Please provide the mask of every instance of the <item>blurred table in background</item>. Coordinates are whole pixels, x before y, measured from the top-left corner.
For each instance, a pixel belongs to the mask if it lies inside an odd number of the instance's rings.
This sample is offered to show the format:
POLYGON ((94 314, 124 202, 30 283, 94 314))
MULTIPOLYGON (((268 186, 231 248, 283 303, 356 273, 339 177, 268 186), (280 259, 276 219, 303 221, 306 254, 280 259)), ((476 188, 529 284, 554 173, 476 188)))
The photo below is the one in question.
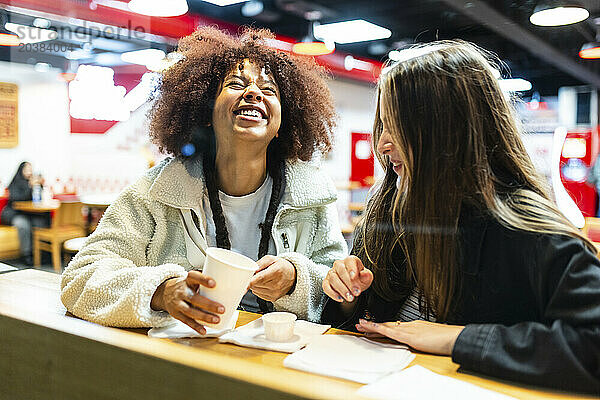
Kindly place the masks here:
MULTIPOLYGON (((0 329, 2 336, 0 375, 11 384, 0 385, 0 398, 119 398, 170 399, 215 398, 280 399, 345 399, 358 398, 354 391, 363 385, 357 383, 284 368, 283 361, 287 354, 218 343, 217 339, 155 339, 147 337, 147 329, 119 329, 105 327, 72 317, 60 301, 60 275, 42 271, 29 269, 0 274, 0 329)), ((435 372, 521 399, 591 399, 595 397, 544 389, 458 372, 459 366, 446 357, 417 353, 412 365, 418 364, 435 372)), ((238 326, 259 318, 258 314, 240 312, 238 326)), ((339 334, 348 332, 331 329, 327 333, 339 334)))
POLYGON ((44 213, 53 211, 57 210, 60 206, 61 201, 57 200, 49 200, 44 202, 22 201, 16 201, 12 203, 12 208, 19 211, 30 213, 44 213))

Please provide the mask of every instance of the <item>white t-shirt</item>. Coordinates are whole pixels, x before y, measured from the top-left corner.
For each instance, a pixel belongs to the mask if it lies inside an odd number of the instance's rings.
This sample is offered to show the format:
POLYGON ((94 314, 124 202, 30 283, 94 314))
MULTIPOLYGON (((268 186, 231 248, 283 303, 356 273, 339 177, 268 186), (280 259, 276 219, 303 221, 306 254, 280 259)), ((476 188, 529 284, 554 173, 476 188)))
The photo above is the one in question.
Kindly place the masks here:
MULTIPOLYGON (((261 235, 259 224, 264 222, 272 192, 273 180, 268 174, 263 184, 254 192, 243 196, 231 196, 219 190, 219 196, 231 245, 231 249, 252 259, 257 260, 259 246, 261 235)), ((207 244, 212 247, 216 247, 216 230, 208 197, 206 195, 203 200, 203 207, 206 215, 207 227, 207 244)), ((255 295, 249 290, 242 300, 242 307, 250 311, 260 311, 255 295)), ((275 244, 270 234, 269 248, 267 254, 276 255, 275 244)))

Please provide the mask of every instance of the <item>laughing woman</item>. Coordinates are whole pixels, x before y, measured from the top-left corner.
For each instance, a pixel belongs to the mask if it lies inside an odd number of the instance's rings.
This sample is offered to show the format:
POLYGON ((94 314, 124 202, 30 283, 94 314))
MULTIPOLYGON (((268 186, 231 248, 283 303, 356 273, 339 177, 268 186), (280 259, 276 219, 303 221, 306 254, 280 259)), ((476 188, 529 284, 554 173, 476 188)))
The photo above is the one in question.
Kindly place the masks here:
POLYGON ((165 326, 175 317, 204 334, 203 323, 217 323, 223 307, 199 295, 198 285, 215 286, 215 281, 200 272, 207 246, 232 249, 258 261, 260 268, 242 301, 244 310, 262 312, 273 309, 289 311, 312 321, 319 318, 325 298, 321 289, 321 282, 335 259, 345 256, 346 246, 339 227, 335 205, 336 193, 331 181, 314 165, 306 162, 316 153, 329 150, 334 118, 332 101, 321 71, 311 60, 298 60, 265 45, 271 35, 266 31, 248 30, 239 39, 212 28, 202 28, 180 41, 179 50, 184 58, 165 72, 151 113, 151 136, 160 148, 175 156, 164 161, 127 189, 107 211, 97 229, 65 270, 62 279, 62 301, 72 314, 101 324, 125 327, 165 326))
POLYGON ((523 382, 598 393, 600 389, 600 262, 591 243, 555 208, 523 145, 513 113, 494 76, 490 55, 468 43, 451 40, 403 52, 405 59, 390 67, 380 78, 374 136, 379 160, 386 174, 368 203, 365 217, 357 231, 352 256, 334 263, 322 285, 329 298, 322 319, 336 326, 390 337, 420 351, 452 356, 452 360, 468 370, 523 382))

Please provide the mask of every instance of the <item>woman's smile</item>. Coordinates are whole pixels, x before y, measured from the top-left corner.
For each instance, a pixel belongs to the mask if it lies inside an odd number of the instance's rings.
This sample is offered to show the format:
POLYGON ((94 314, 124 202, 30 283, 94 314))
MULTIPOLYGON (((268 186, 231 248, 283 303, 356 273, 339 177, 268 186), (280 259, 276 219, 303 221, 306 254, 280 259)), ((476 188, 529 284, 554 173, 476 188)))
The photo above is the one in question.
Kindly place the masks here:
POLYGON ((241 106, 233 112, 236 120, 241 121, 246 121, 254 123, 261 123, 268 124, 268 118, 266 112, 261 108, 257 106, 241 106))
POLYGON ((263 66, 249 60, 245 59, 225 76, 215 100, 212 121, 216 137, 218 143, 225 143, 234 138, 237 140, 252 141, 266 147, 278 132, 281 122, 281 106, 278 87, 272 74, 263 66))
POLYGON ((398 175, 401 173, 403 166, 401 162, 394 163, 396 162, 390 161, 392 164, 394 172, 398 175))

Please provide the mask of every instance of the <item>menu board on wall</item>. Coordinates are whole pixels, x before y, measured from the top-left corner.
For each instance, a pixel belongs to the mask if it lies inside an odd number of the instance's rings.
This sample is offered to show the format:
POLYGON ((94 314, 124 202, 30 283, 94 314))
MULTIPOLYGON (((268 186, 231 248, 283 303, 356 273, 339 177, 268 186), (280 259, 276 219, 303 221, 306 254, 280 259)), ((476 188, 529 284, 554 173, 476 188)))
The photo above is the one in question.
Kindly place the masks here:
POLYGON ((16 84, 0 82, 0 148, 10 148, 18 146, 18 87, 16 84))

